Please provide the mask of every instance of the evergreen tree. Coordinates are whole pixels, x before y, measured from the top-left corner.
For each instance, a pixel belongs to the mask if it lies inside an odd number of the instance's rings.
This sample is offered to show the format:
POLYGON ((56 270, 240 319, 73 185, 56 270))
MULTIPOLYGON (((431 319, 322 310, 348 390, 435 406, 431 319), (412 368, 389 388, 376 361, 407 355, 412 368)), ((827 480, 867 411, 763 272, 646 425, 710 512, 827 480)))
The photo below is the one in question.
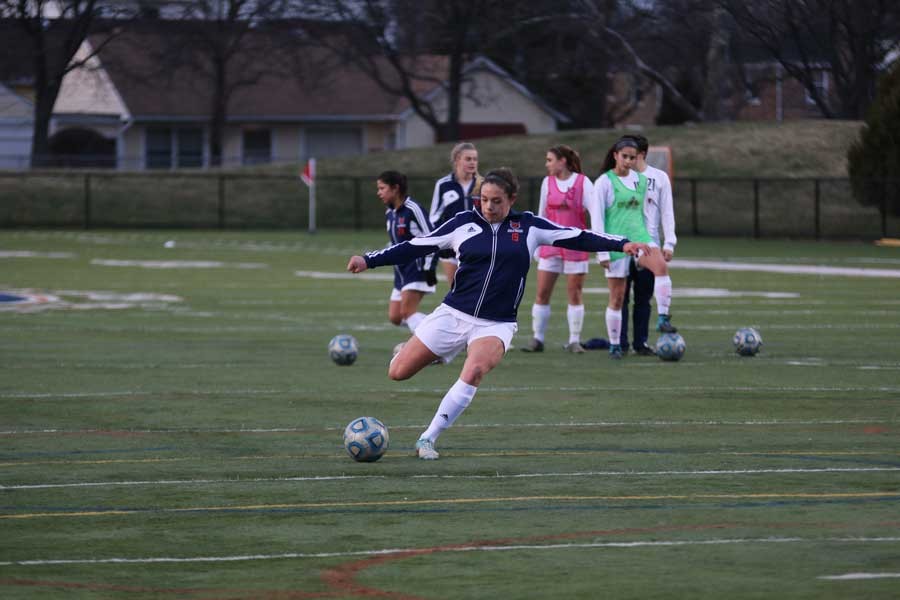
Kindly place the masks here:
POLYGON ((848 170, 852 183, 854 196, 862 205, 883 207, 891 215, 900 216, 900 61, 896 61, 891 70, 884 75, 880 81, 877 95, 870 109, 859 139, 848 150, 848 170))

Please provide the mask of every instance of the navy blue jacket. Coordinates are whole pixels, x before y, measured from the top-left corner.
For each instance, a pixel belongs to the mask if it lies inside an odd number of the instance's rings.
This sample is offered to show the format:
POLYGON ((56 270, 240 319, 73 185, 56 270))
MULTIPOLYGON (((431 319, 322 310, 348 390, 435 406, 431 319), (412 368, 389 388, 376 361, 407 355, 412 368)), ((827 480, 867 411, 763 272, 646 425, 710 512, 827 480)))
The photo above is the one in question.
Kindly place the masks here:
MULTIPOLYGON (((474 178, 466 190, 457 180, 453 172, 436 181, 429 216, 433 229, 438 227, 449 220, 459 212, 475 209, 477 211, 479 198, 475 196, 475 187, 478 177, 474 178)), ((451 258, 455 256, 453 250, 444 250, 438 254, 442 258, 451 258)))
POLYGON ((435 185, 429 216, 432 226, 436 228, 452 218, 457 213, 475 208, 476 199, 473 195, 476 179, 472 181, 467 189, 463 189, 462 185, 457 180, 452 172, 438 180, 435 185))
MULTIPOLYGON (((385 212, 386 227, 391 244, 394 245, 431 232, 430 222, 422 209, 411 197, 407 197, 401 205, 395 209, 388 207, 385 212)), ((398 264, 394 266, 394 288, 401 290, 406 284, 427 280, 427 272, 431 267, 433 256, 419 257, 406 264, 398 264)))
POLYGON ((513 323, 524 291, 526 278, 536 248, 541 245, 551 245, 583 251, 621 251, 628 240, 620 236, 608 234, 598 234, 572 227, 563 227, 530 212, 510 212, 506 219, 495 228, 478 211, 470 210, 459 213, 428 235, 406 241, 383 250, 366 253, 364 257, 368 268, 405 263, 441 249, 454 249, 460 262, 452 287, 443 302, 453 308, 478 318, 513 323))

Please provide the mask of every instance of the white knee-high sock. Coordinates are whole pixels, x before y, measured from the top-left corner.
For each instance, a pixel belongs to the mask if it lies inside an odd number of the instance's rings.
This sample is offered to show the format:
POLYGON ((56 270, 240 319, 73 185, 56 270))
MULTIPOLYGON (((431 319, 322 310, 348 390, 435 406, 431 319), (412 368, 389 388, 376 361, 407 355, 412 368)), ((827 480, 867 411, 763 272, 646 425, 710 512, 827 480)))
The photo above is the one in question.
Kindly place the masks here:
POLYGON ((435 441, 443 431, 452 425, 455 421, 470 404, 477 391, 477 387, 468 384, 458 379, 448 391, 443 398, 428 428, 420 437, 435 441))
POLYGON ((411 333, 414 333, 419 324, 427 316, 421 312, 416 312, 411 315, 407 318, 405 322, 411 333))
POLYGON ((533 330, 534 338, 542 342, 544 341, 545 333, 551 312, 551 307, 549 304, 545 305, 534 304, 532 308, 533 326, 533 330))
POLYGON ((609 341, 610 345, 616 345, 620 344, 620 340, 622 319, 622 314, 621 310, 614 310, 608 307, 606 308, 606 322, 609 341))
POLYGON ((567 312, 567 316, 569 328, 569 343, 573 343, 580 342, 580 336, 583 325, 585 312, 584 305, 568 305, 567 312))
POLYGON ((654 296, 656 301, 658 314, 663 315, 668 315, 670 308, 672 292, 672 284, 670 276, 667 275, 655 278, 654 289, 654 296))

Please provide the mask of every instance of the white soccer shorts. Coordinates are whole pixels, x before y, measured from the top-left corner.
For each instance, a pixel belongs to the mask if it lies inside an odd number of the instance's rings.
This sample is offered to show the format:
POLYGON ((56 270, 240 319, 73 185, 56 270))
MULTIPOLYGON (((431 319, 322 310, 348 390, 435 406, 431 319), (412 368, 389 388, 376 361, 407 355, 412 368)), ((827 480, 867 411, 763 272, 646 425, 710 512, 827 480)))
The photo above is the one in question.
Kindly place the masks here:
POLYGON ((537 269, 543 271, 555 273, 562 273, 567 275, 574 274, 587 274, 588 270, 589 260, 579 261, 566 261, 560 256, 545 258, 539 258, 537 269))
POLYGON ((411 290, 420 291, 426 293, 434 293, 436 290, 436 286, 429 286, 425 281, 419 281, 417 282, 412 282, 403 286, 402 290, 399 290, 393 287, 390 298, 390 301, 401 301, 402 297, 402 291, 411 290))
POLYGON ((452 308, 442 303, 418 325, 414 334, 435 354, 443 358, 445 363, 449 363, 459 353, 475 340, 486 337, 496 337, 500 339, 506 351, 510 348, 511 342, 518 329, 517 322, 503 322, 477 318, 452 308))
MULTIPOLYGON (((640 251, 638 257, 625 256, 625 257, 610 262, 609 267, 605 271, 606 278, 627 278, 629 274, 631 261, 636 260, 644 254, 640 251)), ((651 242, 647 244, 651 247, 659 248, 658 247, 657 243, 651 242)))

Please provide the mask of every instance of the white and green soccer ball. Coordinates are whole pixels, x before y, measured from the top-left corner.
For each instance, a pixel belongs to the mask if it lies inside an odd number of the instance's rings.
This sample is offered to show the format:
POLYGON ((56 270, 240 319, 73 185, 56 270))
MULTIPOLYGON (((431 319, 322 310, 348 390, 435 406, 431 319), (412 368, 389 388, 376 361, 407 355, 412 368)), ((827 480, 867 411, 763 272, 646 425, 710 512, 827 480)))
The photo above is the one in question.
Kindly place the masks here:
POLYGON ((343 439, 344 447, 352 459, 358 462, 374 462, 381 458, 387 450, 389 445, 389 436, 387 427, 377 418, 369 416, 364 416, 355 419, 348 424, 344 430, 343 439))
POLYGON ((340 334, 333 337, 329 343, 328 348, 329 354, 332 360, 337 364, 343 366, 352 365, 357 359, 359 350, 357 342, 353 336, 345 334, 340 334))
POLYGON ((756 329, 749 327, 739 329, 734 335, 733 340, 734 347, 737 353, 742 356, 751 356, 755 355, 760 351, 763 342, 760 334, 756 329))
POLYGON ((677 333, 664 333, 658 338, 655 348, 656 354, 661 360, 668 361, 677 361, 681 359, 685 353, 686 347, 685 341, 681 335, 677 333))

